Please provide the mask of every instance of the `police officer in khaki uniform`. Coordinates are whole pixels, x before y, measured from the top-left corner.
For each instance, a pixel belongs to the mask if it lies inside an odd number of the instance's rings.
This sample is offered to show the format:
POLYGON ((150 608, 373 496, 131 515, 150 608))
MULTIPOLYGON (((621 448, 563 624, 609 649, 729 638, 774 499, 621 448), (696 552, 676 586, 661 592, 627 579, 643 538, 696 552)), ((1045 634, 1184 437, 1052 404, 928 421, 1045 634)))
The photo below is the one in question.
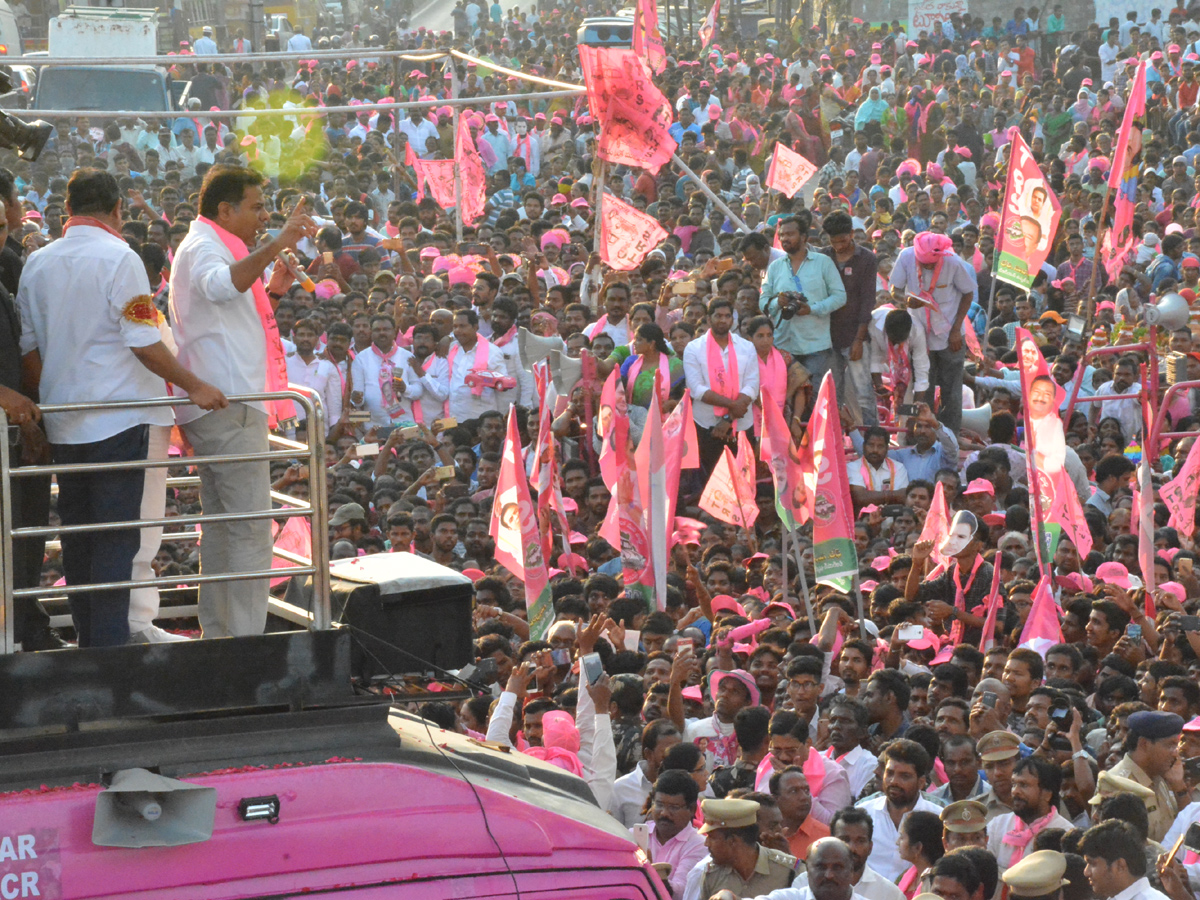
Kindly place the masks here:
POLYGON ((943 824, 943 843, 947 853, 962 847, 974 847, 987 848, 987 807, 979 800, 967 799, 948 804, 939 814, 943 824))
POLYGON ((706 799, 701 802, 704 823, 699 830, 705 837, 711 860, 697 865, 703 867, 697 897, 706 900, 721 891, 728 891, 738 898, 758 897, 791 885, 799 865, 795 857, 759 845, 757 818, 759 803, 743 799, 726 800, 706 799))
POLYGON ((1150 840, 1161 842, 1178 813, 1177 798, 1166 778, 1178 759, 1178 741, 1185 721, 1176 714, 1157 711, 1141 711, 1129 715, 1124 757, 1109 770, 1111 774, 1132 780, 1155 793, 1154 805, 1147 804, 1150 840))
POLYGON ((1064 876, 1067 865, 1066 857, 1060 852, 1049 850, 1043 850, 1029 854, 1007 869, 1000 878, 1007 887, 1010 898, 1039 898, 1039 900, 1062 900, 1062 886, 1068 883, 1064 876))
POLYGON ((985 806, 987 821, 1013 811, 1009 803, 1011 796, 1011 785, 1013 772, 1020 750, 1020 740, 1016 735, 1006 731, 993 731, 983 736, 978 742, 977 749, 983 764, 984 770, 991 788, 985 793, 975 798, 985 806))

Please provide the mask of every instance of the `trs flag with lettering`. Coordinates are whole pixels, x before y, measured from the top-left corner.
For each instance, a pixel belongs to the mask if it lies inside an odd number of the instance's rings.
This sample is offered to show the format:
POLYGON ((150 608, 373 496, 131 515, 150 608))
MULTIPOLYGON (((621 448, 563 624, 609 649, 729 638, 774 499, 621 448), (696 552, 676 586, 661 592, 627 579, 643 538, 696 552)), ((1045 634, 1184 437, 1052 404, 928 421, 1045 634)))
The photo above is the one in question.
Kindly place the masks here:
POLYGON ((468 225, 473 224, 484 216, 486 197, 486 172, 465 116, 460 118, 455 144, 455 162, 459 168, 462 181, 462 211, 463 221, 468 225))
POLYGON ((854 536, 854 524, 844 451, 844 434, 841 426, 833 375, 830 371, 823 378, 808 426, 809 447, 813 462, 812 471, 806 475, 814 525, 813 538, 814 567, 817 583, 833 585, 839 591, 849 592, 859 569, 854 536))
POLYGON ((766 463, 771 472, 776 494, 776 510, 785 529, 789 532, 808 521, 811 516, 811 508, 805 484, 805 473, 812 467, 807 445, 798 445, 793 442, 780 405, 765 386, 761 391, 763 421, 761 430, 760 459, 766 463))
POLYGON ((1177 471, 1175 477, 1160 489, 1160 497, 1170 511, 1169 526, 1174 528, 1183 536, 1190 540, 1195 530, 1195 514, 1198 495, 1200 495, 1200 439, 1196 439, 1193 443, 1184 463, 1177 471))
POLYGON ((599 249, 601 260, 612 269, 623 271, 631 271, 638 268, 650 251, 667 238, 668 232, 662 228, 656 219, 640 211, 610 194, 606 193, 603 198, 601 215, 599 249))
POLYGON ((456 205, 455 178, 455 160, 425 160, 415 159, 412 165, 417 176, 418 190, 418 199, 424 199, 424 186, 427 184, 434 199, 442 208, 451 209, 456 205))
POLYGON ((670 158, 678 146, 668 130, 673 121, 672 105, 653 83, 648 64, 631 49, 579 45, 580 62, 587 90, 588 104, 600 127, 597 153, 605 161, 644 168, 655 174, 670 158))
POLYGON ((791 199, 817 171, 817 167, 802 156, 781 143, 777 142, 767 176, 766 185, 785 194, 791 199))

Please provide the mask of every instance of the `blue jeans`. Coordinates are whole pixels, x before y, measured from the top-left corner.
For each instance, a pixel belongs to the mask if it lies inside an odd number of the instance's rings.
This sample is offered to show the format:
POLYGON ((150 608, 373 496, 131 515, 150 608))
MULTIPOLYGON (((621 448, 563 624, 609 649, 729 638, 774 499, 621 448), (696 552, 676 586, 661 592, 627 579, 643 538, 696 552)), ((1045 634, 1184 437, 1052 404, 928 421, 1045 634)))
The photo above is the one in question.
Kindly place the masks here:
MULTIPOLYGON (((144 471, 135 469, 86 474, 59 474, 58 513, 63 526, 121 521, 137 521, 140 517, 145 478, 144 471)), ((64 534, 61 539, 65 577, 68 585, 131 580, 133 560, 140 547, 140 533, 137 527, 127 529, 64 534)), ((69 603, 80 647, 119 646, 128 642, 130 634, 128 620, 130 590, 124 589, 70 593, 69 603)), ((149 425, 138 425, 102 440, 85 444, 52 444, 53 459, 57 463, 67 464, 146 460, 149 446, 149 425)))

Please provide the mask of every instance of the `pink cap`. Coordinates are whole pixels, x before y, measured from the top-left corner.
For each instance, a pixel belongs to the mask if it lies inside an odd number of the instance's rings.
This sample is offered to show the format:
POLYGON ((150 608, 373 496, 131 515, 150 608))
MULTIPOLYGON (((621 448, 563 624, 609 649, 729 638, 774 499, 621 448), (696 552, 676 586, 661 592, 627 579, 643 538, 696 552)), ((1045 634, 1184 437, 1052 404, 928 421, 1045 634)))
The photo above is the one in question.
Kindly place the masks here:
POLYGON ((721 110, 715 106, 708 106, 708 116, 710 120, 715 121, 720 119, 721 115, 721 110))
POLYGON ((983 518, 985 523, 991 526, 1003 526, 1006 522, 1006 513, 1002 511, 986 514, 983 518))
POLYGON ((1160 51, 1156 51, 1151 54, 1150 59, 1153 61, 1163 60, 1163 55, 1160 51))
POLYGON ((740 616, 745 616, 745 609, 736 599, 728 595, 719 595, 711 599, 711 607, 714 613, 723 611, 734 613, 740 616))
POLYGON ((475 280, 476 273, 471 269, 465 266, 457 266, 449 270, 449 282, 451 285, 458 284, 472 284, 475 280))
POLYGON ((500 118, 494 114, 490 113, 484 116, 484 122, 489 123, 495 122, 499 124, 500 118))
POLYGON ((860 585, 861 592, 868 593, 873 590, 878 586, 879 582, 872 580, 865 580, 860 585))
POLYGON ((565 204, 568 202, 568 198, 563 193, 557 193, 552 198, 550 202, 550 206, 565 204))
POLYGON ((486 573, 479 569, 475 568, 467 568, 462 571, 462 574, 467 577, 473 582, 475 582, 487 576, 486 573))
POLYGON ((891 564, 892 558, 886 555, 882 555, 874 558, 871 563, 871 568, 876 571, 883 572, 887 571, 891 564))
POLYGON ((792 619, 796 619, 796 613, 794 609, 791 605, 780 601, 776 601, 768 604, 763 611, 763 617, 768 618, 772 611, 782 612, 792 619))
POLYGON ((870 59, 870 63, 878 65, 882 62, 881 54, 876 53, 871 55, 870 59))
POLYGON ((571 201, 570 205, 574 208, 590 208, 590 205, 586 199, 586 198, 581 197, 571 201))
POLYGON ((981 493, 995 496, 995 489, 993 483, 984 478, 977 478, 969 483, 968 487, 963 491, 963 495, 981 493))
POLYGON ((1187 598, 1186 588, 1181 583, 1171 581, 1161 583, 1158 587, 1174 596, 1181 604, 1185 602, 1187 598))
POLYGON ((440 257, 440 250, 436 247, 428 246, 421 249, 419 253, 419 258, 424 259, 434 259, 440 257))
POLYGON ((1126 590, 1132 589, 1134 584, 1126 567, 1118 562, 1105 562, 1098 567, 1095 574, 1096 580, 1109 584, 1113 584, 1126 590))
POLYGON ((919 650, 933 649, 936 653, 941 647, 941 642, 937 635, 932 632, 929 628, 926 628, 922 637, 913 641, 907 642, 907 646, 912 649, 919 650))

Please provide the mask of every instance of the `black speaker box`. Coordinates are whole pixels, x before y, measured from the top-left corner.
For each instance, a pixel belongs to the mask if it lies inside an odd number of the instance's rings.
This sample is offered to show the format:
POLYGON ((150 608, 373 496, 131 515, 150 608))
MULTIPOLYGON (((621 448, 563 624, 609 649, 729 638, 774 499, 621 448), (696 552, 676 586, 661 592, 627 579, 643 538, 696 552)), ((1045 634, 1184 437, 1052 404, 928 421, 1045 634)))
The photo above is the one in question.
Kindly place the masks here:
POLYGON ((431 672, 441 669, 458 669, 474 661, 471 611, 473 588, 470 579, 453 570, 409 553, 372 554, 336 563, 331 570, 332 615, 335 622, 348 626, 352 637, 351 664, 354 675, 361 678, 431 672))

